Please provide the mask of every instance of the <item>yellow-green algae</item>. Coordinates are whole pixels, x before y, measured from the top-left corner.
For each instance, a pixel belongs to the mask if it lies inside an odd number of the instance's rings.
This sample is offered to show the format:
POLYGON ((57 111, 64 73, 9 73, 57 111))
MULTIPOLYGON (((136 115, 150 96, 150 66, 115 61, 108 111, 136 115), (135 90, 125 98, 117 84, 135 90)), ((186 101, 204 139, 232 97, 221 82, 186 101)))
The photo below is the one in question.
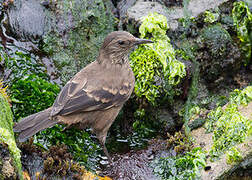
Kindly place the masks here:
POLYGON ((12 127, 13 127, 13 116, 10 107, 6 98, 0 92, 0 143, 4 143, 7 144, 11 155, 14 161, 14 163, 17 169, 19 176, 20 179, 23 179, 21 167, 21 162, 20 157, 21 159, 20 150, 17 148, 14 135, 12 127))
POLYGON ((172 46, 169 37, 165 34, 168 29, 167 21, 166 17, 157 13, 150 13, 149 15, 142 18, 142 23, 139 29, 141 36, 139 37, 147 39, 151 39, 155 43, 140 46, 130 55, 131 61, 131 66, 136 78, 135 87, 135 94, 139 97, 144 97, 153 105, 157 105, 156 99, 161 96, 164 91, 165 95, 171 97, 171 100, 175 93, 176 94, 174 86, 178 85, 186 74, 185 70, 185 66, 181 61, 176 60, 175 55, 175 51, 172 46))
POLYGON ((226 154, 226 161, 228 164, 232 164, 234 162, 240 162, 238 161, 242 160, 242 156, 241 153, 238 148, 234 147, 232 147, 226 154))
POLYGON ((208 119, 205 126, 209 132, 213 132, 213 145, 210 151, 211 158, 213 159, 220 156, 226 151, 233 147, 234 145, 239 144, 245 141, 247 137, 251 136, 252 128, 252 120, 245 117, 241 114, 238 110, 239 105, 243 105, 245 106, 252 101, 252 86, 249 86, 242 90, 234 90, 230 95, 229 101, 228 105, 224 108, 218 107, 212 111, 208 115, 208 119))
POLYGON ((205 11, 205 15, 204 22, 209 23, 213 23, 217 21, 219 17, 219 14, 218 13, 214 13, 209 11, 205 11))

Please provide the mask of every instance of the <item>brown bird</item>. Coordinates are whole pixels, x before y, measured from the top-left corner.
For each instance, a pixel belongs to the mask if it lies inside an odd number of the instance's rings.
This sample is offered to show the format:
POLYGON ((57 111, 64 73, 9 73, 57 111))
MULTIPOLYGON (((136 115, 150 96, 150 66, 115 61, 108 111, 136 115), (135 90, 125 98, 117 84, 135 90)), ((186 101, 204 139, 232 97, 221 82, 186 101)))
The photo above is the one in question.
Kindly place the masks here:
POLYGON ((79 72, 71 79, 70 79, 62 89, 55 101, 52 107, 24 118, 13 126, 14 132, 20 132, 18 140, 22 142, 38 132, 42 130, 53 126, 56 124, 64 124, 68 126, 75 125, 81 128, 91 127, 96 135, 102 147, 105 154, 111 163, 111 159, 106 148, 105 143, 108 130, 118 114, 123 105, 129 98, 133 90, 135 79, 128 60, 128 55, 130 51, 134 46, 145 43, 153 43, 149 40, 136 38, 128 32, 122 31, 115 31, 107 35, 99 52, 99 54, 96 60, 88 65, 79 72))

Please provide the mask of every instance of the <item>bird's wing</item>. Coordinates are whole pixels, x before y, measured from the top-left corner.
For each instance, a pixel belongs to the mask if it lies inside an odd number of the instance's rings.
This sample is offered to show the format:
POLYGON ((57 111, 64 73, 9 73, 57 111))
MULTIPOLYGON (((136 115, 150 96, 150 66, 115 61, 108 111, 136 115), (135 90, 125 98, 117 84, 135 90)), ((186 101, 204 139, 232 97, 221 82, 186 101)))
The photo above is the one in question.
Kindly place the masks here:
POLYGON ((98 110, 107 109, 111 107, 120 105, 124 103, 129 97, 132 91, 133 86, 130 82, 124 81, 119 82, 113 81, 114 83, 110 86, 111 82, 106 82, 105 77, 98 76, 88 79, 83 74, 82 76, 78 75, 67 83, 61 91, 56 100, 53 106, 52 116, 57 115, 65 115, 74 113, 79 112, 91 111, 98 110))

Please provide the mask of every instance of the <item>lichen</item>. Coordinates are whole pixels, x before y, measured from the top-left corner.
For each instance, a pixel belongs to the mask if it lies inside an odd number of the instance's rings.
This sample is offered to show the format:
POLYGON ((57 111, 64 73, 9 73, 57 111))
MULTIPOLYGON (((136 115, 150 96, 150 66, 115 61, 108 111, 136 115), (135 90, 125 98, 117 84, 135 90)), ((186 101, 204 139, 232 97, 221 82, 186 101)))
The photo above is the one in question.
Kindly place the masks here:
POLYGON ((234 2, 233 6, 232 15, 235 28, 236 26, 237 35, 241 42, 241 48, 245 54, 245 59, 244 63, 245 65, 249 64, 249 63, 251 59, 251 48, 252 42, 251 37, 252 33, 251 29, 252 25, 252 14, 248 6, 245 2, 241 1, 237 2, 234 2))
POLYGON ((135 89, 135 94, 139 97, 144 97, 153 105, 157 104, 156 100, 164 91, 166 96, 174 96, 177 92, 171 89, 182 81, 180 80, 186 75, 185 69, 185 65, 177 60, 176 60, 175 56, 175 52, 170 42, 170 38, 165 34, 168 28, 167 21, 165 16, 154 13, 150 13, 149 15, 142 18, 142 23, 139 29, 141 36, 139 37, 150 39, 154 41, 154 43, 140 46, 130 55, 131 62, 131 66, 136 78, 135 89))
POLYGON ((14 135, 12 128, 13 124, 13 118, 11 110, 9 105, 6 99, 0 94, 0 142, 3 143, 7 144, 10 152, 13 158, 15 166, 16 166, 20 179, 23 179, 21 166, 21 162, 20 157, 21 159, 20 150, 17 148, 14 135))

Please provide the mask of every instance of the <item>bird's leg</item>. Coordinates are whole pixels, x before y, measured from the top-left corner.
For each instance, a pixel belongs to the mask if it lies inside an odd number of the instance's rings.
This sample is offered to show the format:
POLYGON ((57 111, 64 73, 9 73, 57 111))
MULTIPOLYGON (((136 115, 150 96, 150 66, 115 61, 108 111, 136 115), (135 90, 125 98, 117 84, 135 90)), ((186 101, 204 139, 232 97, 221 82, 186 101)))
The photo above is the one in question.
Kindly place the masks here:
POLYGON ((112 160, 109 154, 105 145, 106 144, 101 144, 104 152, 107 157, 110 164, 112 164, 112 160))
POLYGON ((103 136, 103 138, 99 138, 99 141, 102 147, 104 152, 107 157, 110 164, 112 163, 112 160, 109 154, 105 145, 106 137, 107 136, 103 136))

